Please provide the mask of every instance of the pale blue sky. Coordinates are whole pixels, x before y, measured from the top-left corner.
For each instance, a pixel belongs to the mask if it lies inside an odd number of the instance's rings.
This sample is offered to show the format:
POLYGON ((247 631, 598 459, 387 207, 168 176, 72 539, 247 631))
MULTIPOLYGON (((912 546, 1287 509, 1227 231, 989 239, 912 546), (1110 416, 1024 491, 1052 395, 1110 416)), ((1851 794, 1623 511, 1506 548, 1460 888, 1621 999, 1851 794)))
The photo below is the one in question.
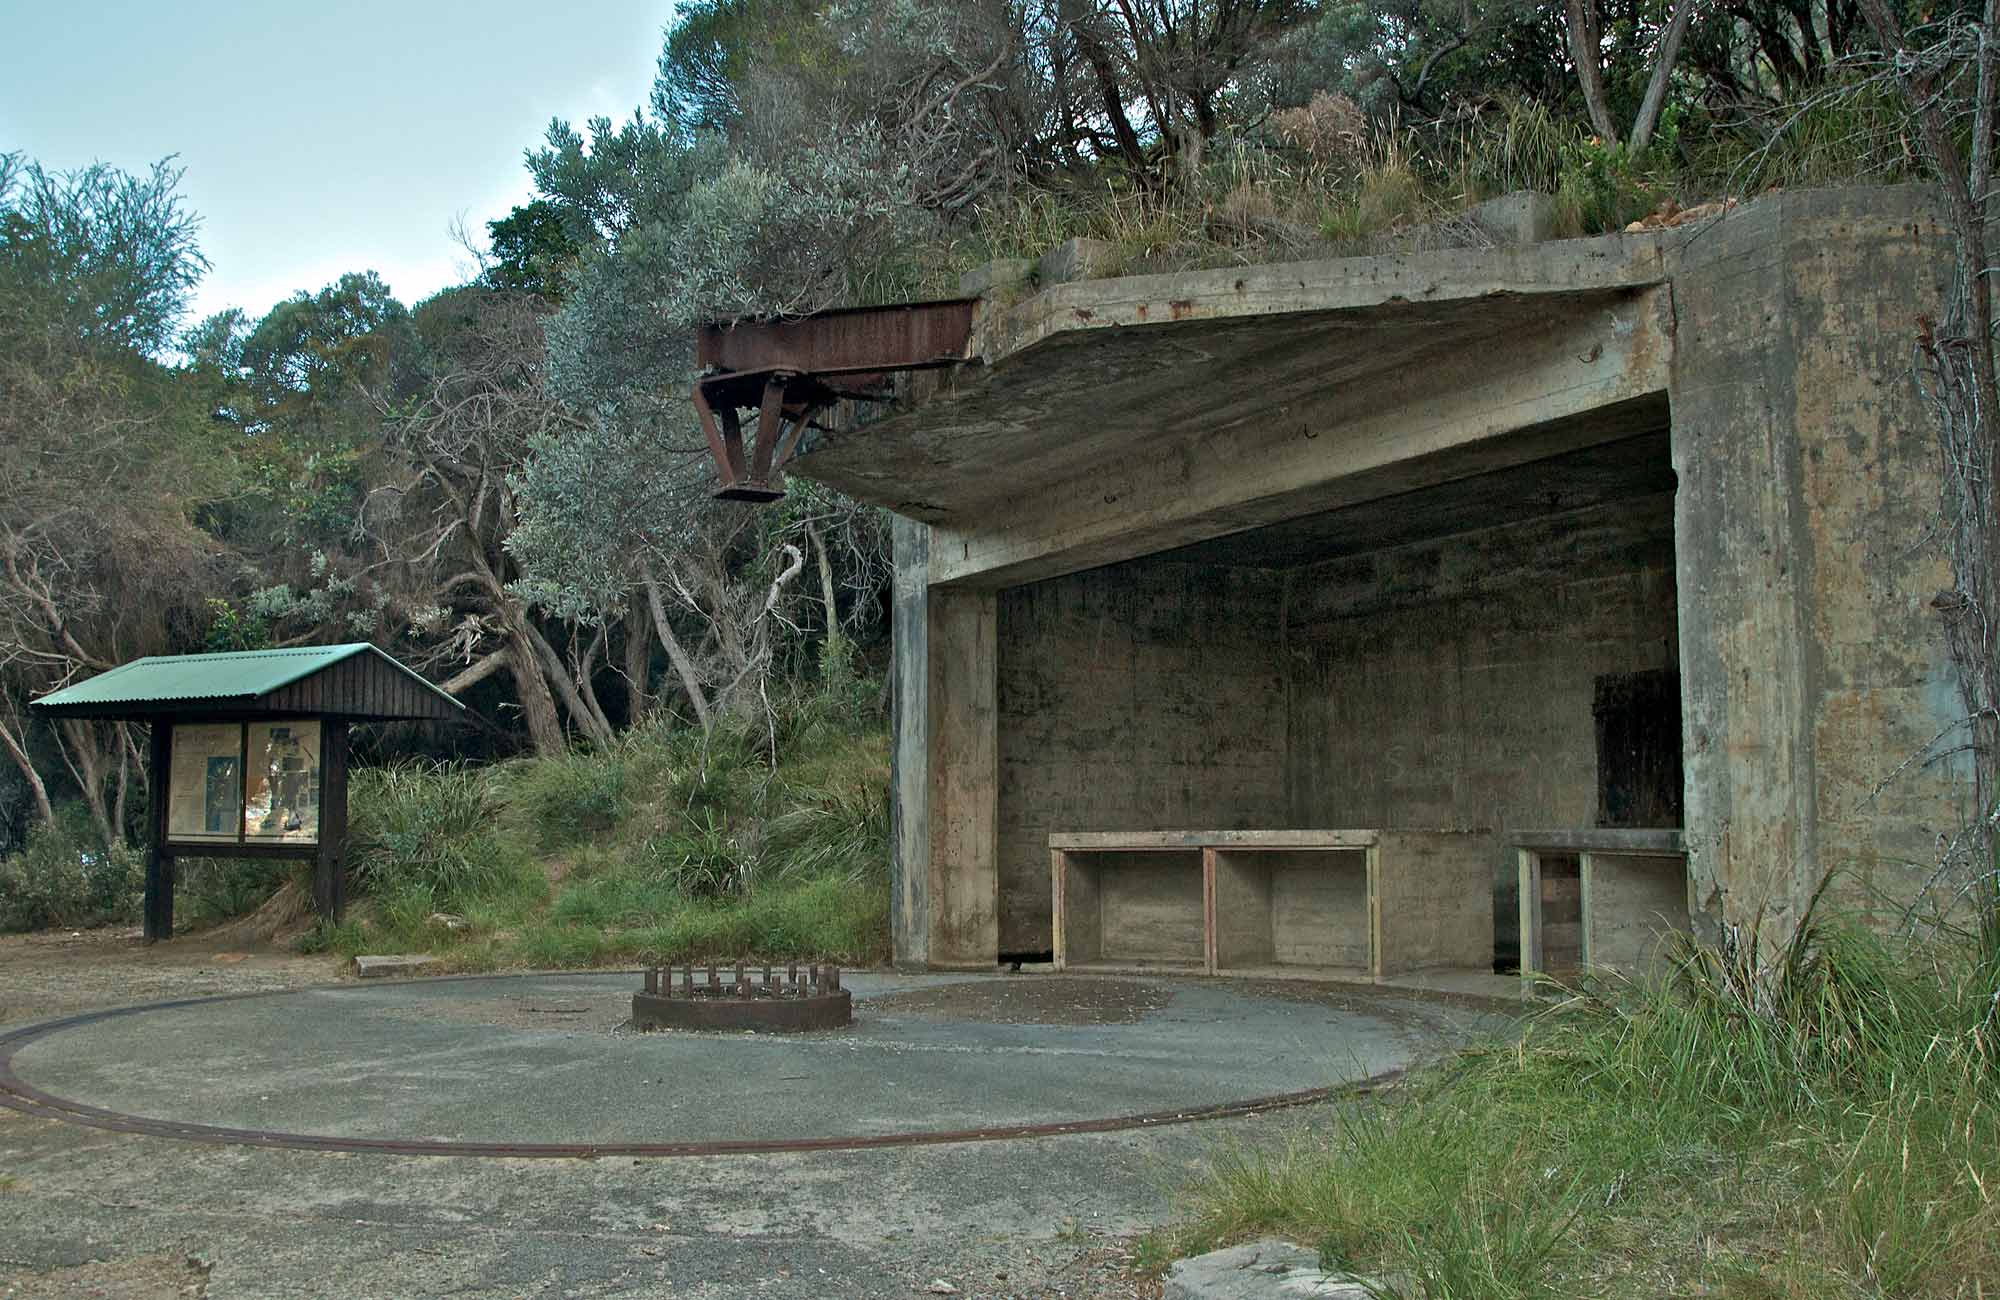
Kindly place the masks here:
POLYGON ((421 0, 357 0, 316 6, 240 0, 0 0, 0 151, 21 150, 51 169, 70 169, 99 159, 135 171, 170 153, 187 169, 181 190, 204 219, 200 244, 213 265, 188 323, 229 305, 257 315, 298 289, 317 289, 347 270, 375 269, 407 304, 462 278, 469 260, 449 235, 455 216, 483 238, 485 223, 532 196, 521 154, 540 142, 550 118, 625 117, 646 99, 673 0, 489 0, 467 5, 421 0))

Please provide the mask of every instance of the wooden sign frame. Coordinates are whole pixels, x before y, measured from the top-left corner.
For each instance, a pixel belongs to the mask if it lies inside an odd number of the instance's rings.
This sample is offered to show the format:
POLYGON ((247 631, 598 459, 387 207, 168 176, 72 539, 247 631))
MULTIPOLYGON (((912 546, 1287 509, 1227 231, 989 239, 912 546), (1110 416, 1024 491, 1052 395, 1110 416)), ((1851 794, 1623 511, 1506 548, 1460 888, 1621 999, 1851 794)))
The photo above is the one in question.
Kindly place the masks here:
MULTIPOLYGON (((143 911, 145 937, 149 940, 171 939, 173 928, 173 897, 177 857, 256 858, 313 862, 312 894, 315 911, 323 918, 338 923, 345 908, 349 732, 347 720, 306 714, 154 718, 149 758, 152 804, 143 911), (170 835, 173 737, 176 727, 226 725, 244 728, 283 722, 309 722, 319 725, 320 800, 317 842, 260 840, 242 831, 243 810, 239 807, 239 833, 237 841, 175 840, 170 835)), ((247 783, 247 772, 239 770, 238 780, 247 783)))

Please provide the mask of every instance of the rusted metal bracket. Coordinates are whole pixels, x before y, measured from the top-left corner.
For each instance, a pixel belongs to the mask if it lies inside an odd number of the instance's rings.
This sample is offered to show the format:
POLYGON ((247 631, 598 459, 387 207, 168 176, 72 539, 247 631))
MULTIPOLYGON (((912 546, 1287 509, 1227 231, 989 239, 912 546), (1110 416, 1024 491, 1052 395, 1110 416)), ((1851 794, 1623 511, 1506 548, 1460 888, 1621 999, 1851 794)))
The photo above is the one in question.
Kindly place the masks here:
POLYGON ((714 495, 719 499, 767 502, 783 498, 782 468, 796 449, 805 430, 836 400, 808 376, 775 371, 759 375, 729 374, 708 377, 696 382, 693 398, 711 456, 719 469, 720 485, 714 495), (740 413, 747 384, 754 384, 756 419, 754 441, 746 450, 740 413))
POLYGON ((976 298, 828 312, 799 318, 704 325, 697 338, 697 362, 706 372, 694 385, 693 400, 721 483, 714 495, 720 499, 767 502, 783 497, 783 468, 798 449, 807 428, 825 428, 815 421, 841 400, 887 401, 894 372, 936 368, 965 362, 976 298), (757 426, 747 446, 740 411, 755 410, 757 426))

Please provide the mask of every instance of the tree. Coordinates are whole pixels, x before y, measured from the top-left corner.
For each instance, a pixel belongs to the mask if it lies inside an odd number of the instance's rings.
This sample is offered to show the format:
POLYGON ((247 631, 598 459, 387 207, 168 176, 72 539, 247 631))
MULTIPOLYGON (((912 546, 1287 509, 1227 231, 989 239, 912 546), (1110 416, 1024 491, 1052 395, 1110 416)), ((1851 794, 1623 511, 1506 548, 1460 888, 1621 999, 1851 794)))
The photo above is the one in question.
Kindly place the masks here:
POLYGON ((0 154, 0 282, 18 309, 32 309, 37 327, 59 336, 61 347, 157 356, 172 344, 189 298, 208 266, 196 243, 199 219, 186 208, 177 191, 183 172, 169 158, 156 163, 145 176, 133 176, 101 163, 68 173, 51 173, 17 153, 0 154))
MULTIPOLYGON (((1670 82, 1697 0, 1673 0, 1673 6, 1653 41, 1645 89, 1634 112, 1630 134, 1621 135, 1604 78, 1605 37, 1603 0, 1566 0, 1568 46, 1592 125, 1607 148, 1623 146, 1633 155, 1643 154, 1649 146, 1663 110, 1670 82)), ((1643 25, 1635 22, 1630 25, 1635 31, 1643 25)))
POLYGON ((577 418, 545 390, 543 322, 548 307, 535 297, 468 286, 443 292, 418 308, 413 322, 424 343, 424 369, 414 393, 406 399, 386 390, 376 393, 385 449, 355 523, 359 570, 378 590, 375 606, 396 629, 420 639, 419 663, 459 665, 444 689, 455 692, 503 668, 509 673, 532 743, 543 754, 560 753, 566 746, 563 711, 580 732, 594 740, 609 741, 613 730, 591 687, 595 648, 568 660, 531 616, 526 598, 511 586, 518 572, 505 544, 520 517, 513 479, 534 441, 575 425, 577 418))
POLYGON ((563 295, 563 278, 581 250, 560 210, 547 200, 539 199, 515 207, 506 217, 487 223, 490 242, 490 260, 481 277, 486 286, 504 291, 533 294, 557 302, 563 295))
POLYGON ((141 655, 176 651, 198 638, 203 616, 199 595, 219 579, 228 557, 195 517, 232 486, 226 447, 181 374, 155 359, 170 343, 204 264, 194 242, 195 221, 175 191, 179 173, 164 163, 137 177, 101 165, 57 175, 11 154, 0 158, 0 746, 19 770, 43 819, 51 816, 51 787, 66 777, 81 794, 107 843, 123 834, 128 800, 146 779, 132 734, 123 724, 68 723, 38 737, 23 708, 28 698, 141 655))

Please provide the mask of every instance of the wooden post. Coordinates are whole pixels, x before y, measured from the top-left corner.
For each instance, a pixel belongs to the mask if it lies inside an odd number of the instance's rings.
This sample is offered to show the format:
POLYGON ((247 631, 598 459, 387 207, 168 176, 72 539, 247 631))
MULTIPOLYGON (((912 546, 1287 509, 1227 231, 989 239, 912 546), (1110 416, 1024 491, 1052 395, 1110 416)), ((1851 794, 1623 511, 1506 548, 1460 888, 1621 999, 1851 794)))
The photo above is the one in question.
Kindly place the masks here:
POLYGON ((172 938, 174 871, 173 857, 166 850, 170 788, 172 724, 163 717, 152 720, 149 747, 149 787, 151 798, 148 820, 150 841, 146 861, 143 913, 143 934, 148 943, 172 938))
POLYGON ((1542 930, 1544 920, 1541 893, 1540 852, 1529 848, 1518 848, 1517 888, 1519 969, 1525 991, 1531 990, 1535 982, 1533 977, 1542 971, 1544 962, 1542 930))
POLYGON ((349 744, 348 722, 326 718, 321 724, 321 782, 319 840, 313 882, 313 901, 316 912, 324 920, 339 923, 344 911, 346 887, 345 846, 347 831, 347 775, 349 744))

